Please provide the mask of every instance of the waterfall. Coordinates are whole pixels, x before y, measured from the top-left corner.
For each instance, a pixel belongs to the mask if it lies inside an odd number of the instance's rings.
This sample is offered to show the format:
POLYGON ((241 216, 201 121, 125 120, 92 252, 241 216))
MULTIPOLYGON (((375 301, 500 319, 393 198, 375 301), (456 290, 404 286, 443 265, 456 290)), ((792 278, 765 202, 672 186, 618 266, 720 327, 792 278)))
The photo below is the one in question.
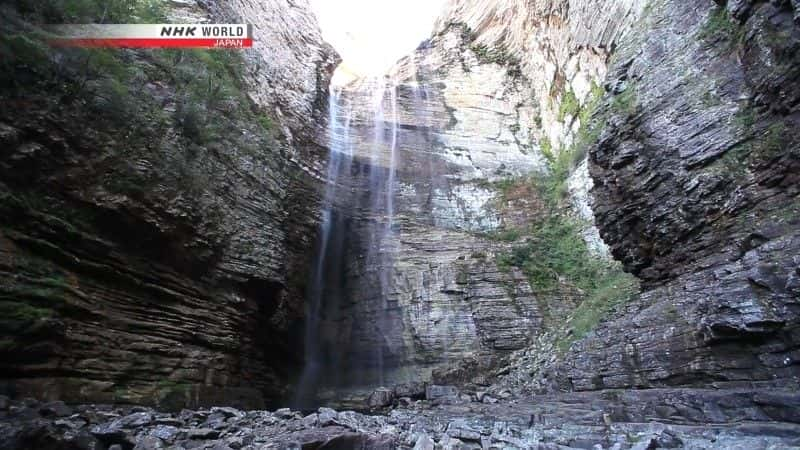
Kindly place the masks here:
POLYGON ((398 91, 396 81, 376 80, 370 105, 371 117, 361 117, 361 129, 371 121, 371 135, 352 133, 354 113, 351 99, 334 88, 329 94, 329 157, 323 197, 317 252, 308 286, 304 353, 305 366, 298 385, 295 402, 301 408, 316 406, 319 389, 338 385, 355 384, 364 386, 381 385, 386 382, 384 375, 388 349, 393 349, 390 334, 396 325, 388 315, 391 293, 391 275, 394 253, 395 188, 398 144, 398 91), (374 292, 366 307, 376 311, 376 321, 360 324, 348 333, 337 314, 351 301, 352 292, 374 292), (354 253, 358 248, 363 249, 363 268, 369 275, 357 281, 348 279, 346 261, 359 259, 354 253), (367 356, 353 351, 354 342, 373 342, 367 356), (369 147, 369 153, 353 151, 355 147, 369 147))
POLYGON ((307 293, 304 345, 305 366, 298 385, 295 402, 300 407, 311 405, 315 402, 316 391, 326 365, 326 358, 320 332, 325 298, 334 296, 328 294, 338 290, 336 283, 332 283, 331 266, 343 253, 343 218, 335 209, 338 192, 349 170, 352 158, 352 148, 349 135, 352 110, 348 105, 343 108, 341 95, 335 88, 331 88, 329 95, 329 157, 325 181, 317 255, 312 271, 307 293))
POLYGON ((391 320, 387 317, 392 259, 395 251, 390 248, 394 222, 394 204, 398 129, 397 84, 393 79, 389 84, 378 82, 373 100, 374 108, 374 141, 372 146, 369 190, 371 201, 370 213, 375 216, 371 223, 370 238, 367 244, 366 268, 377 268, 378 294, 377 305, 378 319, 374 325, 375 338, 380 343, 374 347, 374 361, 378 384, 384 384, 385 349, 392 345, 386 335, 392 325, 391 320), (384 109, 387 91, 391 109, 391 117, 388 129, 384 109), (375 170, 385 163, 387 167, 383 170, 375 170), (388 143, 386 134, 389 130, 388 143))

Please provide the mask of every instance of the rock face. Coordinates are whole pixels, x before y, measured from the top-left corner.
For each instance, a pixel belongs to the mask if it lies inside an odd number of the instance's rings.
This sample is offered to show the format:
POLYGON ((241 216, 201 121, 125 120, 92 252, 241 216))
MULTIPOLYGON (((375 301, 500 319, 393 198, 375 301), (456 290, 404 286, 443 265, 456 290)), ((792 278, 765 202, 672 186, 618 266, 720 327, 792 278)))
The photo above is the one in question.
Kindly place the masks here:
MULTIPOLYGON (((276 118, 289 142, 302 147, 304 142, 312 141, 320 135, 319 130, 325 126, 324 114, 327 103, 327 92, 331 74, 338 64, 338 57, 329 45, 323 41, 316 19, 307 0, 274 0, 270 1, 234 0, 225 2, 211 1, 202 3, 217 17, 231 20, 239 19, 254 26, 254 46, 252 51, 246 53, 247 62, 245 76, 249 95, 256 103, 271 113, 276 118)), ((299 152, 291 156, 295 164, 307 165, 314 160, 299 152)))
POLYGON ((607 391, 557 396, 541 396, 505 404, 480 404, 474 395, 466 403, 434 405, 420 400, 408 407, 394 409, 386 416, 373 416, 324 408, 305 414, 287 409, 273 411, 241 411, 231 408, 215 408, 167 414, 143 408, 116 408, 100 406, 77 406, 73 415, 56 417, 43 414, 35 403, 13 405, 0 411, 0 446, 3 450, 121 448, 150 449, 273 449, 304 448, 415 449, 500 448, 519 449, 540 448, 567 449, 604 448, 628 449, 679 448, 791 448, 800 444, 800 419, 796 409, 800 400, 795 392, 785 391, 760 392, 744 389, 723 392, 712 390, 690 389, 663 391, 655 389, 643 391, 607 391))
MULTIPOLYGON (((453 0, 432 36, 381 80, 361 80, 342 89, 325 123, 326 84, 336 59, 320 38, 305 1, 192 2, 187 13, 268 24, 242 64, 205 54, 162 59, 145 52, 122 52, 108 61, 49 54, 9 24, 0 45, 3 69, 0 86, 35 87, 33 97, 0 90, 0 212, 9 219, 0 229, 0 329, 0 376, 6 393, 75 401, 134 402, 170 407, 227 402, 258 407, 262 394, 277 399, 298 373, 303 297, 318 217, 326 128, 337 128, 346 161, 323 219, 331 223, 330 260, 322 270, 333 280, 313 321, 327 394, 341 402, 347 389, 362 390, 359 407, 407 406, 387 419, 323 410, 305 416, 286 410, 246 415, 228 409, 173 417, 140 410, 52 425, 81 431, 68 437, 142 449, 175 442, 240 448, 262 444, 253 436, 315 446, 525 446, 531 442, 584 447, 596 444, 631 448, 627 433, 643 434, 642 448, 731 444, 736 437, 769 434, 759 445, 796 445, 796 397, 785 386, 797 382, 800 223, 798 219, 800 39, 797 1, 465 0, 453 0), (601 303, 554 269, 552 289, 538 289, 518 249, 545 247, 544 239, 513 235, 556 217, 582 221, 581 235, 597 256, 613 256, 642 281, 642 292, 627 301, 601 303), (640 425, 653 417, 681 425, 680 438, 666 426, 640 425), (586 391, 520 400, 520 392, 586 391), (538 181, 565 176, 554 189, 539 189, 538 181), (709 435, 692 427, 710 421, 719 425, 709 435), (433 379, 438 385, 381 388, 433 379), (132 115, 148 119, 131 127, 123 119, 132 115), (198 70, 210 86, 191 82, 198 70), (568 208, 553 198, 569 192, 568 208), (222 123, 202 122, 209 111, 222 123)), ((7 434, 25 439, 30 422, 61 440, 37 415, 62 415, 60 406, 37 410, 15 407, 7 434)))
POLYGON ((792 19, 793 11, 788 2, 732 2, 718 7, 708 1, 692 5, 664 2, 654 6, 642 24, 647 33, 634 34, 620 43, 608 80, 614 94, 602 113, 606 126, 591 155, 590 172, 595 181, 596 217, 602 235, 616 257, 645 282, 646 292, 621 312, 618 319, 602 326, 594 337, 573 348, 566 360, 562 381, 572 389, 643 386, 704 385, 712 382, 765 380, 776 384, 796 383, 798 375, 798 263, 798 171, 800 160, 798 93, 800 89, 800 29, 792 19))
POLYGON ((126 52, 96 54, 63 52, 58 59, 36 53, 53 51, 18 37, 12 21, 1 24, 11 37, 1 45, 14 81, 4 84, 0 112, 0 209, 4 218, 0 231, 0 376, 3 393, 78 401, 150 403, 166 408, 203 404, 235 404, 253 408, 283 396, 291 375, 302 365, 293 337, 303 317, 303 283, 317 220, 317 182, 322 149, 314 143, 315 127, 307 125, 321 116, 335 55, 322 41, 305 2, 207 2, 204 9, 189 1, 169 13, 224 21, 236 16, 284 39, 265 39, 241 62, 234 53, 186 52, 168 58, 166 52, 126 52), (269 85, 270 90, 241 91, 242 82, 251 87, 269 85), (13 44, 32 47, 24 52, 7 53, 13 44), (218 117, 219 123, 206 122, 204 117, 218 117))
POLYGON ((350 170, 334 206, 341 224, 337 231, 344 250, 335 264, 345 285, 342 292, 329 292, 321 326, 321 344, 329 356, 331 381, 364 387, 430 378, 432 369, 465 357, 491 358, 524 347, 541 322, 540 307, 521 273, 498 269, 494 255, 506 246, 493 236, 507 224, 518 225, 530 222, 529 215, 514 208, 532 204, 531 214, 536 214, 536 198, 529 198, 530 191, 513 192, 501 198, 494 182, 544 168, 542 158, 515 135, 529 132, 515 128, 519 115, 532 115, 523 80, 512 78, 500 64, 479 60, 468 48, 462 28, 449 26, 411 57, 400 62, 390 80, 369 80, 344 88, 338 108, 348 128, 340 133, 352 155, 350 170), (374 199, 386 197, 387 184, 375 185, 375 178, 392 178, 392 210, 373 207, 374 199), (391 231, 375 238, 376 224, 392 220, 391 231), (378 259, 369 256, 377 249, 391 257, 378 259), (396 143, 393 161, 389 140, 396 143), (396 140, 383 138, 396 133, 396 140))
MULTIPOLYGON (((358 384, 378 383, 378 375, 356 381, 346 370, 381 372, 387 383, 428 376, 458 361, 484 372, 509 351, 543 349, 527 377, 548 375, 532 384, 538 389, 594 390, 609 387, 706 386, 714 382, 767 381, 781 385, 797 377, 796 352, 797 142, 791 130, 797 130, 797 27, 790 2, 731 2, 720 7, 709 1, 691 5, 668 2, 555 1, 551 2, 489 0, 474 2, 453 1, 433 36, 381 80, 356 83, 344 89, 353 157, 351 196, 342 196, 340 208, 347 217, 350 253, 343 256, 347 302, 328 312, 323 322, 327 342, 347 357, 338 360, 342 378, 358 384), (552 343, 545 317, 568 319, 584 298, 579 291, 537 292, 519 272, 498 269, 496 255, 509 248, 496 237, 509 228, 526 226, 549 212, 536 192, 502 192, 502 180, 527 175, 543 177, 555 155, 590 151, 588 159, 578 158, 566 186, 572 196, 572 216, 589 220, 583 237, 597 255, 612 255, 643 282, 644 292, 613 312, 613 316, 564 354, 552 343), (396 169, 394 231, 378 245, 393 257, 376 266, 363 257, 372 243, 358 240, 379 217, 369 216, 356 200, 369 190, 369 173, 396 169), (395 159, 378 138, 398 129, 395 159)), ((441 373, 442 381, 471 379, 464 367, 441 373)))
MULTIPOLYGON (((567 12, 570 8, 532 4, 517 8, 510 2, 494 1, 469 4, 453 2, 431 38, 398 63, 384 80, 362 80, 342 89, 339 108, 348 131, 342 135, 352 156, 351 176, 337 201, 336 210, 345 217, 340 234, 346 237, 341 274, 345 289, 327 296, 346 299, 324 310, 321 339, 331 362, 330 372, 346 383, 376 386, 432 377, 434 371, 465 359, 486 370, 500 356, 526 347, 545 329, 544 318, 563 317, 582 300, 582 292, 567 288, 535 292, 521 271, 498 266, 498 255, 511 251, 506 236, 548 215, 539 192, 528 184, 508 181, 544 175, 549 169, 544 141, 551 148, 571 145, 581 124, 577 110, 565 114, 558 105, 566 97, 586 99, 605 74, 609 49, 642 10, 632 2, 601 8, 601 18, 567 12), (374 173, 394 172, 394 211, 371 211, 363 199, 375 196, 374 173), (374 243, 372 227, 391 216, 393 232, 374 243), (375 246, 391 256, 377 263, 368 256, 375 246), (396 133, 394 152, 387 143, 392 133, 396 133)), ((576 215, 588 221, 584 238, 599 255, 608 254, 592 223, 587 171, 575 181, 576 215)))

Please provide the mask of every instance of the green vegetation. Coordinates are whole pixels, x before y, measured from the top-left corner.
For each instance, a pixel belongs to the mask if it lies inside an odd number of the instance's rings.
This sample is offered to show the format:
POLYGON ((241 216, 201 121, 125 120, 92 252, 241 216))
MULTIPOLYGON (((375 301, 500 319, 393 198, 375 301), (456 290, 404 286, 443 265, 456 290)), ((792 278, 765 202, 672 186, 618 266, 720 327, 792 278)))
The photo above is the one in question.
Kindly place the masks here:
POLYGON ((521 236, 520 230, 514 229, 504 229, 485 233, 481 234, 488 239, 498 241, 509 242, 513 242, 518 240, 521 236))
POLYGON ((540 150, 543 155, 550 165, 553 163, 556 156, 552 144, 550 140, 547 136, 543 136, 540 141, 540 150))
POLYGON ((490 48, 485 45, 479 44, 474 44, 469 47, 476 55, 479 60, 485 63, 494 63, 505 66, 508 65, 518 65, 519 61, 502 48, 490 48))
POLYGON ((576 118, 581 109, 580 103, 575 94, 571 89, 567 89, 562 96, 558 114, 558 121, 563 122, 567 116, 574 117, 576 118))
POLYGON ((471 258, 474 259, 484 260, 487 258, 487 254, 481 251, 476 251, 471 254, 471 258))
POLYGON ((713 92, 707 89, 702 95, 701 100, 703 105, 708 108, 721 105, 722 103, 721 99, 713 92))
POLYGON ((451 29, 455 29, 459 31, 463 42, 469 44, 469 48, 476 56, 481 63, 494 63, 506 67, 507 72, 510 76, 515 77, 521 76, 520 61, 501 47, 490 47, 486 45, 475 43, 476 36, 472 29, 465 23, 461 22, 451 22, 439 33, 439 37, 451 29))
POLYGON ((113 148, 126 156, 110 169, 106 188, 135 197, 142 197, 151 191, 149 187, 177 174, 177 180, 171 180, 169 185, 182 187, 186 192, 198 194, 208 185, 208 175, 197 168, 213 147, 230 149, 238 154, 256 158, 266 156, 263 146, 275 146, 278 132, 270 117, 256 107, 247 95, 243 84, 244 62, 240 52, 233 50, 145 50, 53 48, 45 43, 46 33, 30 24, 52 22, 159 22, 164 13, 165 0, 36 0, 32 2, 15 1, 18 14, 9 9, 14 18, 0 27, 0 97, 4 100, 35 102, 37 106, 70 110, 93 123, 95 129, 125 143, 113 148), (161 151, 164 144, 175 146, 172 130, 176 130, 180 152, 172 159, 158 158, 170 167, 156 167, 143 171, 130 167, 131 153, 161 151))
POLYGON ((632 116, 636 114, 638 106, 637 96, 633 85, 628 85, 624 91, 614 96, 611 105, 612 110, 620 114, 623 114, 628 116, 632 116))
POLYGON ((158 406, 167 410, 179 410, 186 405, 189 396, 192 391, 192 385, 184 382, 177 382, 169 380, 163 380, 158 382, 154 393, 155 397, 155 401, 158 406))
POLYGON ((765 162, 781 155, 787 146, 787 132, 786 125, 781 122, 777 122, 770 125, 766 130, 759 144, 755 149, 755 156, 765 162))
POLYGON ((604 88, 593 80, 591 83, 589 96, 580 111, 579 118, 582 125, 588 125, 592 116, 599 106, 605 93, 604 88))
POLYGON ((36 333, 44 326, 44 320, 56 316, 55 311, 49 308, 39 307, 20 301, 0 300, 0 334, 6 340, 10 341, 6 348, 9 349, 16 346, 18 340, 24 336, 36 333))
POLYGON ((747 135, 751 133, 755 124, 756 119, 756 115, 754 109, 749 106, 743 106, 737 113, 734 118, 734 122, 737 127, 743 135, 747 135))
MULTIPOLYGON (((592 255, 582 235, 585 224, 571 216, 566 210, 562 193, 553 193, 566 184, 565 179, 555 178, 568 176, 565 171, 553 171, 549 176, 524 179, 517 182, 532 183, 545 201, 548 211, 543 218, 525 230, 520 230, 518 234, 510 234, 509 230, 496 234, 498 237, 513 236, 508 242, 520 242, 508 252, 497 254, 497 264, 503 271, 515 267, 523 271, 534 290, 541 292, 553 292, 568 286, 579 289, 584 295, 583 300, 566 321, 566 326, 560 334, 559 349, 566 350, 571 343, 587 334, 616 306, 626 301, 638 291, 638 282, 634 277, 624 272, 619 263, 602 259, 592 255)), ((549 327, 560 327, 565 318, 550 318, 549 327)))
POLYGON ((587 292, 586 297, 566 321, 571 333, 564 336, 558 341, 558 348, 563 352, 570 348, 572 343, 583 338, 588 334, 617 306, 629 301, 639 290, 638 281, 635 277, 624 272, 619 268, 612 265, 609 269, 596 283, 596 287, 587 292))
MULTIPOLYGON (((580 128, 572 146, 556 150, 547 138, 540 140, 540 147, 550 169, 546 175, 538 174, 504 183, 497 183, 502 196, 526 182, 540 195, 546 209, 542 218, 525 230, 507 230, 495 233, 493 238, 514 243, 509 251, 497 255, 497 264, 502 270, 519 269, 524 273, 533 289, 540 292, 576 289, 583 294, 581 303, 566 317, 556 317, 546 314, 548 325, 559 332, 559 347, 563 352, 573 342, 589 333, 613 308, 629 299, 638 289, 638 280, 623 271, 619 263, 598 258, 591 253, 582 235, 586 224, 569 214, 566 199, 568 178, 575 165, 585 157, 588 148, 596 143, 605 124, 605 116, 596 117, 595 112, 601 103, 604 93, 603 88, 594 83, 582 108, 571 90, 564 94, 559 114, 574 115, 580 119, 580 128)), ((635 112, 635 96, 631 87, 617 97, 612 108, 622 113, 635 112)))
POLYGON ((790 136, 787 132, 786 124, 780 121, 776 121, 765 128, 756 125, 757 121, 756 111, 751 106, 743 106, 733 118, 733 124, 738 131, 741 141, 730 148, 717 160, 709 166, 710 170, 723 175, 729 175, 738 179, 746 176, 750 166, 767 163, 783 155, 789 146, 790 136))
POLYGON ((53 311, 51 309, 35 307, 26 303, 7 301, 2 301, 0 304, 0 317, 5 320, 9 320, 21 322, 33 322, 44 318, 48 318, 53 315, 53 311))
POLYGON ((727 45, 724 49, 729 51, 734 49, 744 39, 744 28, 731 19, 726 6, 719 6, 714 9, 695 37, 699 40, 706 41, 720 39, 727 41, 727 45))
POLYGON ((164 0, 14 0, 13 3, 24 16, 40 19, 45 23, 161 23, 165 18, 164 0))
MULTIPOLYGON (((585 157, 590 147, 596 143, 605 125, 605 116, 598 117, 596 122, 592 122, 593 115, 600 105, 605 92, 602 87, 593 82, 589 95, 583 107, 577 106, 577 110, 573 112, 565 112, 565 114, 576 114, 580 120, 580 127, 575 137, 574 143, 570 147, 555 149, 549 139, 545 135, 540 142, 540 150, 547 161, 551 172, 549 178, 541 180, 540 190, 546 201, 552 204, 557 202, 564 197, 567 191, 566 183, 570 173, 585 157)), ((564 101, 560 110, 564 112, 564 101)), ((579 104, 576 98, 573 103, 579 104)), ((573 111, 571 106, 568 111, 573 111)))

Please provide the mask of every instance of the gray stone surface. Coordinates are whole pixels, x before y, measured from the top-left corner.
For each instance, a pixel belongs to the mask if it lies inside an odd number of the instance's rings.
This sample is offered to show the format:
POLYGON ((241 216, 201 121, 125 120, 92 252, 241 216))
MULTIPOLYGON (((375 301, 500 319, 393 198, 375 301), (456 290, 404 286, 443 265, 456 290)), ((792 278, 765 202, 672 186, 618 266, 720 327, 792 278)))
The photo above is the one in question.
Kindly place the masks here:
MULTIPOLYGON (((589 393, 529 397, 492 405, 477 403, 435 406, 427 402, 418 402, 411 408, 398 408, 381 417, 351 412, 337 412, 323 409, 306 417, 339 416, 333 421, 310 421, 295 413, 290 415, 261 411, 240 411, 216 431, 185 422, 178 432, 165 435, 160 425, 142 425, 129 430, 130 434, 103 434, 96 430, 114 428, 97 415, 96 407, 81 407, 81 413, 67 419, 72 427, 54 426, 50 419, 20 417, 3 413, 0 417, 0 444, 4 450, 93 448, 101 442, 136 449, 187 448, 219 449, 316 448, 321 445, 365 449, 427 449, 452 447, 525 449, 534 448, 582 449, 591 448, 623 449, 678 448, 702 449, 711 448, 792 448, 800 444, 800 418, 797 414, 798 395, 786 390, 731 388, 711 390, 696 389, 605 391, 589 393), (96 437, 85 434, 90 428, 96 437)), ((151 411, 155 417, 180 420, 180 416, 151 411)), ((115 409, 116 414, 125 416, 126 410, 115 409)), ((211 411, 198 411, 207 416, 211 411)))
POLYGON ((798 113, 800 30, 791 19, 791 11, 766 2, 728 2, 728 9, 735 8, 741 21, 720 25, 711 1, 692 5, 666 2, 653 8, 644 23, 645 31, 625 39, 615 56, 608 83, 625 87, 604 106, 606 126, 597 147, 593 150, 589 170, 595 182, 596 215, 601 234, 616 257, 645 282, 645 292, 566 356, 560 383, 573 390, 674 385, 702 385, 722 381, 768 381, 778 384, 796 384, 800 372, 797 365, 798 293, 790 287, 798 269, 799 232, 797 174, 800 167, 800 150, 798 113), (684 68, 698 68, 703 74, 685 72, 684 68), (753 6, 744 14, 743 4, 753 6))

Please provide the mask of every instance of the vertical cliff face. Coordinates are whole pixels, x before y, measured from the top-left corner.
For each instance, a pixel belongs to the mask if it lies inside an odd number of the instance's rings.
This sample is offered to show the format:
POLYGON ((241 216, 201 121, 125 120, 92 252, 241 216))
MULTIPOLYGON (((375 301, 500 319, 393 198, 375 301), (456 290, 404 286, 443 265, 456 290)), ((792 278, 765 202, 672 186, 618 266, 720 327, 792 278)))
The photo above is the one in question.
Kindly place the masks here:
POLYGON ((646 33, 632 36, 618 49, 607 81, 613 92, 600 118, 604 130, 591 154, 590 170, 595 182, 597 222, 614 255, 647 284, 646 292, 621 313, 620 318, 603 326, 595 337, 572 349, 563 381, 575 389, 752 381, 782 384, 797 378, 798 224, 798 99, 800 35, 795 6, 787 2, 743 2, 684 4, 655 1, 643 23, 646 33))
MULTIPOLYGON (((323 324, 330 343, 350 355, 347 367, 371 367, 372 349, 382 346, 387 383, 428 376, 461 360, 483 369, 508 351, 528 348, 511 358, 512 379, 532 388, 600 389, 606 387, 699 386, 718 381, 786 380, 797 375, 793 357, 796 328, 796 142, 788 130, 796 130, 797 35, 796 10, 790 2, 679 5, 673 2, 563 1, 453 1, 433 36, 381 80, 355 83, 341 93, 350 111, 353 179, 339 205, 348 219, 351 253, 344 257, 348 302, 329 314, 323 324), (363 257, 371 248, 358 238, 380 219, 353 205, 369 191, 368 175, 389 166, 388 150, 373 137, 398 129, 395 227, 380 247, 393 256, 377 267, 363 257), (614 257, 642 281, 642 293, 629 298, 630 282, 597 259, 614 257), (369 281, 388 272, 389 286, 385 305, 379 301, 385 291, 369 281), (578 251, 564 245, 576 230, 586 243, 578 251), (393 117, 374 118, 376 99, 383 111, 397 110, 393 117)), ((452 380, 465 372, 433 375, 452 380)))
MULTIPOLYGON (((347 217, 342 233, 348 237, 342 273, 344 302, 330 306, 321 323, 329 352, 341 354, 330 367, 331 373, 341 372, 340 379, 362 386, 426 379, 461 362, 485 370, 508 352, 525 348, 543 333, 556 328, 585 297, 582 287, 545 268, 541 285, 531 286, 531 271, 511 262, 533 247, 556 247, 536 240, 547 238, 528 234, 532 227, 541 232, 554 213, 546 192, 535 181, 547 178, 559 148, 570 147, 587 119, 580 106, 594 100, 612 45, 641 11, 632 4, 614 4, 595 17, 567 12, 569 7, 521 5, 512 2, 454 3, 433 34, 411 55, 401 60, 384 79, 359 81, 343 88, 339 110, 348 124, 346 138, 352 158, 350 176, 336 201, 337 212, 347 217), (375 196, 374 173, 396 171, 396 183, 377 187, 392 190, 396 203, 392 231, 377 242, 368 238, 375 223, 387 220, 386 211, 371 211, 363 200, 375 196), (375 250, 391 256, 377 262, 367 256, 375 250), (389 149, 387 136, 396 134, 396 148, 389 149), (560 105, 572 101, 572 110, 560 105)), ((592 224, 584 163, 584 179, 575 178, 576 205, 557 213, 570 221, 559 223, 579 241, 584 234, 588 244, 570 244, 569 252, 594 260, 591 253, 603 255, 605 250, 592 224)))
MULTIPOLYGON (((703 385, 712 382, 770 380, 779 384, 798 375, 794 361, 796 325, 796 188, 797 143, 790 130, 797 130, 797 10, 790 2, 741 2, 680 5, 669 2, 487 2, 455 2, 440 26, 459 26, 466 30, 473 50, 503 62, 526 80, 521 85, 532 87, 530 107, 538 113, 533 126, 523 120, 514 125, 515 130, 527 129, 533 151, 548 160, 551 176, 562 168, 558 154, 571 158, 568 183, 573 216, 596 218, 599 235, 589 227, 583 232, 588 244, 598 243, 596 252, 604 253, 601 235, 613 255, 643 282, 643 293, 615 309, 614 319, 599 326, 562 356, 540 338, 534 352, 564 359, 558 370, 558 387, 570 389, 703 385)), ((578 334, 580 305, 566 321, 567 332, 578 334)), ((550 357, 530 356, 540 370, 550 357)))
POLYGON ((506 225, 528 223, 527 213, 515 214, 507 202, 536 204, 536 198, 525 198, 526 192, 509 193, 508 200, 499 197, 496 182, 544 168, 544 162, 518 134, 529 132, 515 127, 519 117, 533 115, 522 80, 509 76, 503 65, 479 59, 469 48, 462 27, 447 27, 412 56, 400 62, 388 79, 364 80, 343 89, 340 95, 340 124, 348 124, 338 137, 351 156, 333 209, 343 218, 340 232, 345 238, 344 252, 339 262, 343 292, 329 292, 321 326, 324 345, 331 356, 327 373, 345 385, 364 387, 429 379, 433 370, 469 356, 485 360, 526 345, 542 319, 523 275, 499 269, 494 255, 506 245, 496 237, 506 225), (374 200, 391 197, 392 207, 374 200), (377 234, 389 222, 391 229, 377 234))
POLYGON ((314 141, 324 108, 329 77, 336 62, 334 51, 324 44, 306 2, 182 2, 160 12, 172 17, 226 22, 234 19, 255 24, 257 45, 242 58, 238 52, 94 51, 50 49, 23 33, 35 22, 96 19, 24 2, 5 6, 1 47, 4 80, 0 110, 0 206, 4 219, 0 228, 1 379, 4 393, 77 401, 154 403, 166 408, 202 403, 239 403, 250 406, 281 397, 302 361, 293 338, 303 319, 303 288, 317 221, 319 173, 325 151, 314 141))

